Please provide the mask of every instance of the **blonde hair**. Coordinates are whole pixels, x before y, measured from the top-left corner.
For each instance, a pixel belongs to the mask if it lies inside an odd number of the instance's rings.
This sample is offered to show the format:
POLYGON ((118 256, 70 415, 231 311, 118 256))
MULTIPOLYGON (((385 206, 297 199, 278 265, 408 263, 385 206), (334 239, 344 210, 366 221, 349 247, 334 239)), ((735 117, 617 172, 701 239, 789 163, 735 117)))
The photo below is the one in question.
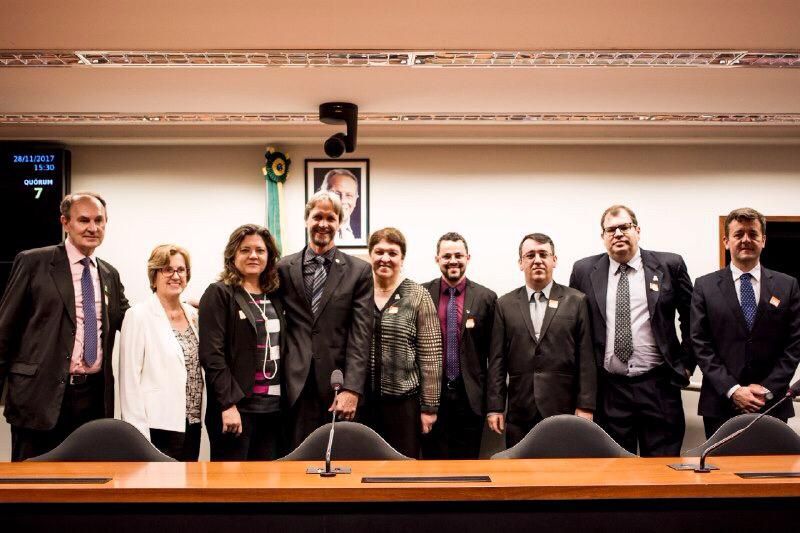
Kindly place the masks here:
POLYGON ((187 250, 175 244, 163 244, 155 247, 151 253, 148 262, 148 276, 150 283, 150 287, 153 292, 157 291, 155 281, 159 271, 163 268, 169 266, 171 257, 177 254, 181 254, 186 264, 187 274, 186 278, 187 284, 191 277, 190 256, 187 250))

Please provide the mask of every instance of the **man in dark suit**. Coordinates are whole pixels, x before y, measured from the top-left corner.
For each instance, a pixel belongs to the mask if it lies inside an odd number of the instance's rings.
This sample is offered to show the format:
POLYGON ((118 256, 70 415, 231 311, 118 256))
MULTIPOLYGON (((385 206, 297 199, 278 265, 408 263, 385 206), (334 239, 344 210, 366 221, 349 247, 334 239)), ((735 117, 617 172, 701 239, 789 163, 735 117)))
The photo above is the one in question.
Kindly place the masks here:
POLYGON ((574 264, 569 285, 583 292, 589 299, 592 315, 594 347, 600 372, 597 421, 617 442, 631 452, 646 456, 679 456, 684 435, 685 423, 680 388, 687 386, 695 365, 689 338, 689 314, 692 286, 683 258, 676 254, 643 250, 638 247, 640 232, 636 216, 630 208, 622 205, 614 205, 605 210, 601 218, 601 235, 608 253, 583 258, 574 264), (678 340, 675 325, 676 311, 680 318, 682 341, 678 340))
MULTIPOLYGON (((731 262, 725 269, 697 278, 692 301, 691 337, 703 379, 697 414, 703 415, 706 436, 710 437, 726 420, 739 413, 760 411, 784 396, 800 359, 800 291, 797 279, 782 273, 764 268, 759 259, 766 242, 766 220, 762 214, 749 207, 733 210, 726 218, 724 243, 731 256, 731 262)), ((792 403, 786 402, 770 414, 784 421, 795 414, 792 403)))
POLYGON ((574 414, 591 420, 596 402, 596 367, 592 350, 589 314, 586 296, 578 291, 553 282, 553 271, 557 262, 552 239, 540 232, 524 236, 519 247, 519 268, 524 274, 526 285, 498 298, 494 319, 488 373, 488 425, 494 432, 501 433, 505 429, 507 447, 515 446, 542 418, 560 414, 574 414), (506 408, 506 397, 508 397, 507 424, 503 412, 506 408))
POLYGON ((0 395, 7 380, 5 416, 11 426, 12 438, 12 461, 20 461, 51 451, 84 422, 114 415, 114 383, 111 360, 115 336, 129 306, 117 271, 109 264, 95 257, 93 252, 103 241, 107 219, 105 201, 95 193, 82 192, 66 196, 61 205, 61 224, 69 237, 59 245, 24 251, 17 255, 0 307, 0 395))
POLYGON ((423 436, 422 451, 425 459, 478 459, 484 423, 486 373, 496 297, 494 292, 466 278, 466 271, 470 258, 466 241, 460 234, 452 232, 441 236, 437 243, 436 261, 442 273, 441 277, 424 284, 437 308, 443 338, 443 382, 437 422, 429 434, 423 436))
POLYGON ((337 195, 325 190, 314 194, 306 204, 305 215, 309 244, 303 251, 283 258, 278 265, 281 297, 286 315, 287 334, 284 373, 287 405, 289 409, 289 442, 295 448, 315 429, 329 421, 329 412, 336 411, 344 420, 353 420, 363 389, 373 327, 373 282, 370 265, 364 261, 342 253, 333 244, 342 216, 342 203, 337 195), (331 372, 336 369, 344 371, 344 385, 336 401, 330 384, 331 372))

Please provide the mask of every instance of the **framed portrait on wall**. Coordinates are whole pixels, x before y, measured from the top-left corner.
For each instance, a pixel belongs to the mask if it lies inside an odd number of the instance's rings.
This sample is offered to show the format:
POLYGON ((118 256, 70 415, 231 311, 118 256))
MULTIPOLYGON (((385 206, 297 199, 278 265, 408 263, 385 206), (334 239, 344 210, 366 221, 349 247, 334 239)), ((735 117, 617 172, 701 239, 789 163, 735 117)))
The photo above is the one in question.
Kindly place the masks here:
POLYGON ((305 159, 306 200, 313 194, 323 189, 336 193, 342 201, 343 215, 339 231, 335 238, 336 246, 342 248, 351 248, 366 247, 369 234, 369 159, 305 159))

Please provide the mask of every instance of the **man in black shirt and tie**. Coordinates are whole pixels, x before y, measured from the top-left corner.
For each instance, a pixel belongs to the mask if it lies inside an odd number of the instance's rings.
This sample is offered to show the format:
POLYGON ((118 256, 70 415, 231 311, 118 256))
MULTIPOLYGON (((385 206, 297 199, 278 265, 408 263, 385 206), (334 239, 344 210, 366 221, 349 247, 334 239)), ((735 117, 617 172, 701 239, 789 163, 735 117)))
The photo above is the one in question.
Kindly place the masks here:
MULTIPOLYGON (((760 266, 760 255, 766 243, 766 220, 762 214, 750 207, 733 210, 726 218, 724 243, 731 256, 731 262, 725 269, 697 278, 692 301, 691 336, 696 356, 703 373, 703 380, 697 412, 703 416, 706 436, 710 437, 725 421, 739 413, 761 411, 785 395, 800 359, 800 291, 796 278, 760 266)), ((785 421, 795 413, 792 403, 786 402, 770 414, 785 421)))
POLYGON ((427 459, 478 459, 484 424, 486 375, 496 295, 493 291, 467 278, 466 271, 470 258, 467 243, 462 235, 450 231, 439 238, 435 260, 443 275, 423 285, 430 293, 438 312, 443 342, 443 383, 437 421, 430 433, 423 436, 422 447, 423 457, 427 459))
POLYGON ((629 207, 614 204, 601 215, 601 234, 607 253, 584 258, 574 264, 569 286, 584 292, 589 300, 592 317, 594 347, 600 372, 597 422, 621 445, 629 451, 644 456, 679 456, 686 427, 680 389, 687 386, 695 365, 689 338, 689 313, 692 285, 683 259, 677 254, 644 250, 638 247, 640 230, 636 216, 629 207), (680 319, 682 338, 678 339, 675 324, 676 312, 680 319))

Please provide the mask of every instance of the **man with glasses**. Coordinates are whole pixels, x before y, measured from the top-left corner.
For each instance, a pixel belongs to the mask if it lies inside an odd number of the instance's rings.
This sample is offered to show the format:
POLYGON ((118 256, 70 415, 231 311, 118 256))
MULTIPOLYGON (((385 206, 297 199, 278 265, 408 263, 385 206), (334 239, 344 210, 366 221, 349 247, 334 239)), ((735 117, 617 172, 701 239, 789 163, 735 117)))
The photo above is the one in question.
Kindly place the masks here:
POLYGON ((116 331, 120 329, 128 304, 117 270, 93 254, 103 240, 107 220, 105 200, 96 193, 80 192, 65 196, 61 204, 61 223, 68 238, 61 244, 21 252, 15 259, 4 296, 0 305, 0 396, 6 380, 8 385, 4 414, 12 429, 12 461, 19 461, 51 451, 84 422, 114 415, 114 383, 111 360, 116 331))
MULTIPOLYGON (((800 290, 797 278, 765 268, 760 263, 760 255, 766 243, 766 218, 751 207, 733 210, 726 218, 724 243, 731 256, 731 263, 719 271, 699 277, 696 281, 692 303, 691 335, 698 362, 704 373, 697 413, 703 416, 706 436, 710 437, 725 421, 739 413, 756 413, 768 408, 785 395, 800 360, 800 290)), ((786 402, 770 413, 784 422, 795 413, 792 403, 786 402)))
POLYGON ((553 272, 557 262, 552 239, 541 233, 525 235, 520 244, 518 266, 524 275, 525 285, 499 298, 496 305, 487 380, 487 418, 490 429, 499 434, 506 430, 506 445, 513 447, 543 418, 560 414, 574 414, 591 420, 596 402, 596 366, 593 352, 587 298, 583 293, 553 282, 553 272))
POLYGON ((623 205, 613 205, 604 211, 601 217, 601 234, 607 253, 584 258, 574 264, 569 285, 587 294, 591 308, 595 351, 600 372, 597 421, 617 442, 629 451, 644 456, 679 456, 685 429, 685 422, 681 398, 681 388, 687 386, 695 365, 689 334, 689 312, 692 290, 692 284, 682 257, 672 253, 647 251, 639 248, 640 229, 634 211, 623 205), (675 321, 676 311, 680 319, 681 341, 677 336, 675 321))

